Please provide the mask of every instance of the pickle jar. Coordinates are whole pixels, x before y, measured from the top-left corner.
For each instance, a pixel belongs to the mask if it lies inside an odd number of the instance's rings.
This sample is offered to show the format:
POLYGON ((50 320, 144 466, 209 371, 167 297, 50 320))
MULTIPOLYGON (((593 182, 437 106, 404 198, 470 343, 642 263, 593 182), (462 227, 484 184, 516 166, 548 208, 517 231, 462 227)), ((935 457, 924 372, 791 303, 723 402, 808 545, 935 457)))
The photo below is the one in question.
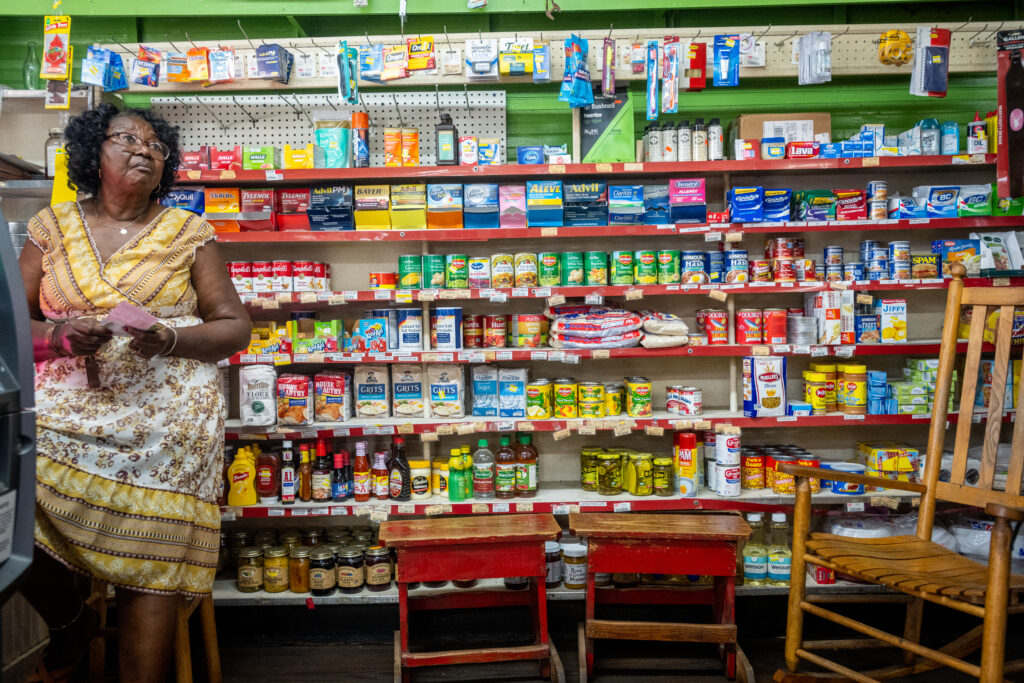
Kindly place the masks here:
POLYGON ((289 553, 293 548, 301 545, 301 534, 296 531, 289 531, 285 532, 282 532, 279 536, 281 546, 285 548, 289 553))
POLYGON ((346 546, 338 549, 336 562, 337 570, 337 583, 340 592, 346 594, 358 593, 364 590, 365 583, 364 554, 362 548, 355 546, 346 546))
POLYGON ((260 591, 263 587, 263 558, 261 548, 249 546, 239 549, 237 559, 237 587, 240 592, 248 593, 260 591))
POLYGON ((617 495, 621 493, 621 456, 618 452, 612 453, 607 452, 598 455, 598 493, 602 495, 617 495))
POLYGON ((334 593, 336 588, 336 578, 334 554, 331 549, 324 547, 318 547, 311 550, 309 568, 309 581, 311 592, 314 597, 328 596, 334 593))
POLYGON ((633 489, 632 494, 639 496, 648 496, 653 494, 653 455, 649 453, 638 453, 633 461, 634 469, 633 489))
POLYGON ((289 552, 289 579, 290 591, 294 593, 308 593, 310 590, 310 554, 311 550, 309 547, 300 545, 292 548, 289 552))
POLYGON ((594 447, 584 447, 581 452, 581 488, 585 491, 597 491, 598 487, 597 477, 598 467, 598 459, 601 449, 594 447))
POLYGON ((364 564, 366 588, 371 591, 378 592, 387 590, 391 583, 391 568, 390 553, 388 549, 380 546, 374 546, 366 549, 364 564))
POLYGON ((652 472, 653 486, 653 492, 655 496, 669 497, 675 495, 674 480, 674 469, 672 459, 668 457, 653 458, 653 468, 652 472))
POLYGON ((282 546, 271 546, 264 549, 263 585, 266 592, 271 593, 277 593, 287 591, 290 585, 289 576, 289 561, 287 549, 282 546))

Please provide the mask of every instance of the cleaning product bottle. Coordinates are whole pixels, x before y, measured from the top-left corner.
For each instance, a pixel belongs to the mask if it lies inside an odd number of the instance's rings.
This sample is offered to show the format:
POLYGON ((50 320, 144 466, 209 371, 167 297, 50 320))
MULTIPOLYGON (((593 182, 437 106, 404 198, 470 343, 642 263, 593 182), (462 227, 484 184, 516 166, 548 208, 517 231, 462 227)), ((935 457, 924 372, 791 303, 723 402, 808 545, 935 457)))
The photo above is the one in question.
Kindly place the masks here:
POLYGON ((770 544, 768 548, 768 562, 767 569, 768 581, 769 585, 784 586, 790 585, 792 556, 788 538, 788 527, 785 513, 772 513, 770 544))
POLYGON ((662 161, 669 162, 678 162, 678 135, 677 130, 674 124, 670 122, 666 122, 663 127, 661 132, 662 136, 662 161))
POLYGON ((986 153, 988 150, 986 125, 985 121, 981 120, 978 112, 976 112, 974 120, 968 123, 967 132, 967 143, 966 150, 968 154, 986 153))
POLYGON ((767 583, 768 573, 768 552, 765 542, 765 531, 762 513, 748 513, 747 520, 752 530, 752 534, 743 549, 743 573, 745 585, 763 585, 767 583))
POLYGON ((457 142, 458 138, 458 134, 450 115, 446 113, 442 113, 440 123, 436 124, 435 128, 436 158, 436 165, 441 166, 454 165, 458 165, 458 146, 457 142))
POLYGON ((678 161, 687 162, 693 160, 692 151, 692 132, 689 120, 684 120, 679 123, 677 130, 678 161))
POLYGON ((452 448, 449 463, 449 472, 448 487, 449 499, 451 503, 462 502, 465 498, 465 474, 461 449, 457 448, 452 448))
POLYGON ((248 449, 243 447, 238 452, 229 470, 230 487, 227 501, 229 506, 245 506, 254 505, 259 501, 255 487, 256 472, 254 456, 248 449))
POLYGON ((713 161, 724 160, 724 149, 723 130, 719 118, 712 118, 709 122, 707 130, 708 160, 713 161))

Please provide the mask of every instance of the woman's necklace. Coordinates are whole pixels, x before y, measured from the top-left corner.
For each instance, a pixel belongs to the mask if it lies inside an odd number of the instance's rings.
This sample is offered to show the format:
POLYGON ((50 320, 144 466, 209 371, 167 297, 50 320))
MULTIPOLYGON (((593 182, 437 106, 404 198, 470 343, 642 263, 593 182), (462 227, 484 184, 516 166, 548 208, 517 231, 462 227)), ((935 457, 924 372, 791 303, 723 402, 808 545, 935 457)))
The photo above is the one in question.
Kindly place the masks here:
MULTIPOLYGON (((128 235, 128 228, 134 225, 145 216, 148 214, 150 207, 147 205, 143 212, 128 224, 120 226, 119 231, 121 235, 128 235)), ((94 201, 98 216, 99 210, 99 203, 94 201)), ((110 227, 104 220, 104 225, 110 227)))

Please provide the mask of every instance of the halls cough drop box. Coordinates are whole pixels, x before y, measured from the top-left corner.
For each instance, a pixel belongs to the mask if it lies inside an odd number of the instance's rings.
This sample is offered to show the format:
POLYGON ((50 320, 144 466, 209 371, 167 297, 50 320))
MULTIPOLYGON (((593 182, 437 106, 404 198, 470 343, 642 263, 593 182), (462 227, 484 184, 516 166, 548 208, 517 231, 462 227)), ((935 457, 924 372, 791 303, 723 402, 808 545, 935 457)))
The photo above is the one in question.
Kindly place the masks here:
POLYGON ((356 230, 390 230, 391 226, 389 213, 390 203, 390 185, 364 185, 354 187, 354 213, 356 230))

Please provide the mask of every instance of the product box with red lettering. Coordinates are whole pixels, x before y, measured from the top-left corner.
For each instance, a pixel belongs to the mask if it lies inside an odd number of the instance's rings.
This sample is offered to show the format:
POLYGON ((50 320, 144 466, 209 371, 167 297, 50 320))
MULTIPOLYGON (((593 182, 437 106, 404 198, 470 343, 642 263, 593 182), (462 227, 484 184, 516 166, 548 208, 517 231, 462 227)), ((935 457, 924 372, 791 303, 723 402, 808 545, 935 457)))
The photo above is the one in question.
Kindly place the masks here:
POLYGON ((210 169, 219 171, 230 170, 242 170, 242 146, 235 146, 233 149, 221 150, 214 147, 210 147, 210 169))
POLYGON ((239 219, 239 225, 242 231, 267 231, 276 230, 277 225, 274 210, 275 198, 273 189, 256 189, 242 188, 240 196, 241 214, 262 214, 239 219))
POLYGON ((310 224, 306 213, 309 209, 311 192, 309 188, 280 188, 275 190, 278 229, 282 231, 310 231, 310 224))
POLYGON ((198 151, 182 151, 178 169, 181 170, 210 170, 210 147, 202 145, 198 151))
POLYGON ((835 220, 863 220, 867 219, 867 205, 866 194, 864 190, 859 190, 852 189, 848 190, 834 190, 833 193, 835 197, 835 220))
POLYGON ((829 568, 807 563, 806 572, 818 585, 828 585, 836 583, 835 571, 829 568))
POLYGON ((707 221, 706 193, 705 178, 675 178, 669 180, 668 187, 670 218, 672 222, 681 223, 697 222, 702 223, 707 221))
POLYGON ((812 141, 797 141, 787 143, 785 155, 786 159, 799 159, 814 158, 818 156, 819 148, 819 143, 812 141))
POLYGON ((734 159, 738 160, 759 159, 760 139, 738 139, 734 141, 734 159))

